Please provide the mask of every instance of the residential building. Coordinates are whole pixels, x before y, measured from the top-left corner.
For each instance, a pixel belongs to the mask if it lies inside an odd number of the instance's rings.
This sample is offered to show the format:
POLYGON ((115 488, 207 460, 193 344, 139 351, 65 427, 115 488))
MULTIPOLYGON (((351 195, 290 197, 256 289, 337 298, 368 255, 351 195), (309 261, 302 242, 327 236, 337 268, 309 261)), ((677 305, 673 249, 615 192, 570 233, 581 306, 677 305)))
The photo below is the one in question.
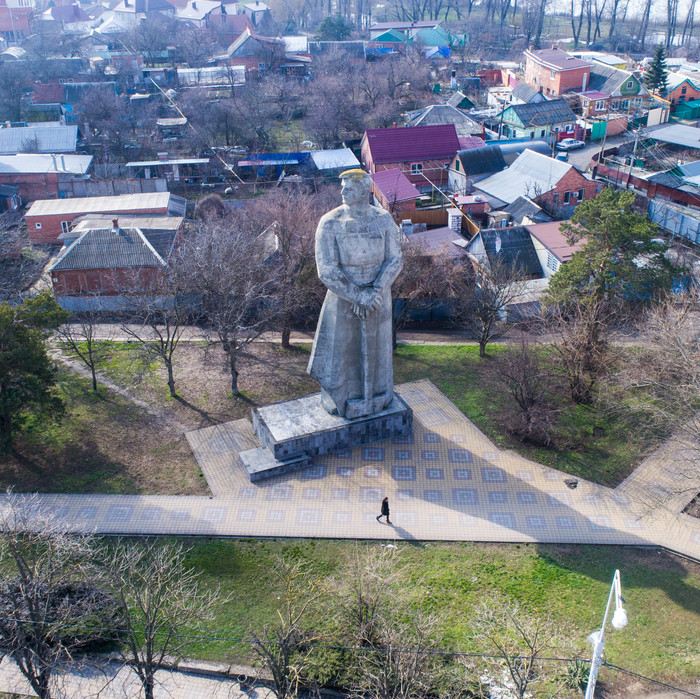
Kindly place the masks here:
POLYGON ((558 96, 570 92, 578 92, 585 91, 588 87, 591 69, 591 64, 576 58, 557 48, 534 50, 529 49, 524 52, 525 62, 525 82, 535 90, 541 90, 547 96, 558 96))
POLYGON ((72 196, 74 181, 89 179, 92 166, 93 155, 70 155, 29 153, 14 155, 0 155, 0 184, 15 186, 23 201, 30 202, 39 199, 58 198, 62 196, 72 196))
POLYGON ((420 191, 413 185, 399 168, 389 170, 383 170, 370 175, 372 182, 372 192, 377 203, 390 213, 399 215, 416 209, 416 201, 421 195, 420 191))
POLYGON ((175 7, 166 0, 121 0, 121 2, 113 8, 112 12, 116 23, 121 26, 130 29, 134 27, 142 21, 146 19, 150 19, 159 15, 174 18, 175 14, 175 7))
POLYGON ((410 127, 453 124, 459 137, 484 136, 484 126, 463 114, 459 109, 447 104, 433 105, 404 114, 406 126, 410 127))
POLYGON ((523 138, 550 140, 573 136, 576 131, 577 118, 564 99, 559 99, 533 103, 517 104, 511 105, 504 110, 498 120, 498 127, 502 136, 512 139, 523 138))
POLYGON ((586 93, 582 93, 582 108, 584 108, 584 116, 595 116, 601 113, 601 102, 605 101, 605 107, 610 109, 614 112, 623 112, 627 114, 641 114, 648 106, 650 102, 650 94, 639 78, 630 72, 612 67, 599 64, 592 64, 590 73, 589 90, 607 96, 607 98, 592 94, 586 97, 586 93))
POLYGON ((33 12, 33 7, 29 6, 14 6, 14 3, 8 3, 8 0, 0 0, 0 37, 7 42, 19 42, 29 35, 30 31, 30 23, 33 12))
POLYGON ((381 36, 387 32, 395 32, 403 36, 403 40, 411 39, 422 29, 434 29, 438 27, 442 24, 441 20, 426 21, 422 20, 413 22, 399 21, 377 22, 370 26, 370 41, 382 41, 381 36))
POLYGON ((35 201, 26 213, 25 218, 29 237, 32 242, 46 244, 56 244, 60 242, 59 237, 62 233, 69 232, 76 218, 90 214, 109 214, 117 216, 130 215, 138 215, 185 216, 186 200, 166 192, 144 194, 128 194, 124 195, 35 201))
POLYGON ((524 225, 550 222, 554 219, 539 206, 529 198, 524 196, 520 196, 500 211, 509 215, 509 225, 524 225))
POLYGON ((175 9, 175 18, 180 21, 188 22, 191 25, 200 28, 205 28, 209 26, 211 17, 222 14, 222 5, 221 0, 188 0, 184 5, 175 9))
POLYGON ((677 104, 696 100, 700 98, 700 78, 692 78, 684 74, 669 72, 667 75, 667 87, 665 91, 662 91, 661 96, 670 102, 672 110, 677 104))
POLYGON ((501 149, 496 145, 485 145, 481 148, 461 150, 457 152, 450 164, 448 178, 448 187, 451 192, 458 194, 465 194, 471 191, 476 183, 506 168, 506 163, 501 149))
POLYGON ((526 149, 513 163, 509 168, 478 183, 475 188, 481 193, 487 195, 494 208, 500 208, 515 201, 519 196, 526 196, 539 205, 557 209, 568 216, 581 201, 594 198, 602 186, 584 176, 572 165, 526 149), (502 202, 502 206, 498 207, 498 201, 502 202))
POLYGON ((247 28, 227 49, 226 55, 231 66, 244 66, 246 73, 262 73, 278 67, 285 61, 285 44, 282 40, 256 34, 247 28))
POLYGON ((447 183, 449 166, 460 147, 458 137, 453 124, 433 126, 422 126, 407 128, 372 129, 365 132, 361 142, 361 158, 363 167, 371 174, 385 170, 400 169, 413 184, 422 192, 431 191, 434 184, 441 185, 447 183))
POLYGON ((254 28, 261 30, 267 30, 272 24, 273 19, 269 6, 259 0, 255 0, 255 2, 243 4, 243 9, 247 17, 248 17, 254 28))
POLYGON ((571 260, 574 253, 580 250, 586 240, 581 240, 574 244, 570 244, 561 228, 563 224, 568 222, 559 221, 531 224, 524 226, 530 235, 542 269, 548 279, 559 270, 561 265, 571 260))
POLYGON ((56 125, 36 126, 0 127, 0 155, 13 155, 23 153, 64 154, 77 152, 78 127, 74 125, 56 125))
POLYGON ((48 269, 56 298, 60 305, 69 310, 83 310, 87 308, 116 309, 128 307, 130 294, 151 286, 166 269, 170 258, 181 238, 181 218, 177 226, 161 226, 153 218, 143 222, 151 227, 128 226, 115 217, 111 222, 98 223, 82 232, 65 246, 58 258, 48 269))
POLYGON ((511 228, 484 229, 478 232, 466 245, 466 251, 472 261, 479 266, 491 267, 497 264, 517 272, 517 276, 522 280, 535 279, 541 279, 544 275, 536 250, 529 232, 526 227, 509 227, 511 228))

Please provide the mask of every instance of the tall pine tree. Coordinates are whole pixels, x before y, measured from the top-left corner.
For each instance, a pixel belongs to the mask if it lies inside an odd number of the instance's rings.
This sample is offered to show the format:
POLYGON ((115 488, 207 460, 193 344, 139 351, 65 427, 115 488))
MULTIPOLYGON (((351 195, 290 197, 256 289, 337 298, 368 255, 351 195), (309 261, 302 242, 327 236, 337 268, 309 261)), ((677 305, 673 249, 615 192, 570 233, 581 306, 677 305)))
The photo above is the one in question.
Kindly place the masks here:
POLYGON ((651 64, 645 75, 644 80, 645 85, 649 91, 658 94, 665 92, 667 85, 667 80, 668 72, 666 64, 666 54, 664 46, 660 44, 656 47, 651 64))

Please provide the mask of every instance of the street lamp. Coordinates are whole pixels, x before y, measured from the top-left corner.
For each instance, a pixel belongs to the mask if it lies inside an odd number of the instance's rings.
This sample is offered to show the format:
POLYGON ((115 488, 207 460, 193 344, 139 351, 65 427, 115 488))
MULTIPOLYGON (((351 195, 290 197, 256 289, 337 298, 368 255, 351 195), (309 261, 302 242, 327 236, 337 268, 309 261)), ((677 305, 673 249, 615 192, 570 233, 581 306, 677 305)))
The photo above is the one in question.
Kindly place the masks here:
POLYGON ((622 598, 621 589, 620 572, 616 569, 608 599, 602 624, 600 630, 593 633, 586 639, 593 645, 593 651, 591 665, 585 697, 585 699, 593 699, 597 680, 598 671, 602 661, 602 657, 604 649, 604 631, 611 602, 614 595, 615 599, 615 609, 611 623, 615 629, 621 629, 625 627, 628 621, 626 612, 623 606, 624 599, 622 598))

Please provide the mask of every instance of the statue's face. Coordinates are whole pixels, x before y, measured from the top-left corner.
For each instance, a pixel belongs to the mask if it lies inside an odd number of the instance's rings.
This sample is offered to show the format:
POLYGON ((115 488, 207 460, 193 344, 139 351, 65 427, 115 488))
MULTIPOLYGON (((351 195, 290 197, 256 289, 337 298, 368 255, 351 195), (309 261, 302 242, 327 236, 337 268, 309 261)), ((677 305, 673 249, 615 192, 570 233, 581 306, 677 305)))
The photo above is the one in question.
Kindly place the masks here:
POLYGON ((341 193, 343 203, 347 205, 356 205, 367 201, 368 189, 365 178, 348 178, 342 180, 341 193))

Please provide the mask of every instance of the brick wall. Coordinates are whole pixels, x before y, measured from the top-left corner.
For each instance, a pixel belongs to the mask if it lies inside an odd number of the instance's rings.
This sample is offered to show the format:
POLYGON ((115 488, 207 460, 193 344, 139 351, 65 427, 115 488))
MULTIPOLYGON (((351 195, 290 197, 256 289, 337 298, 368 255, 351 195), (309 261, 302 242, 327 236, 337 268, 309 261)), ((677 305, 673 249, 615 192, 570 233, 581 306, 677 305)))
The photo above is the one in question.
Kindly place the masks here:
POLYGON ((58 175, 54 173, 38 174, 40 173, 24 174, 20 174, 0 173, 0 184, 7 184, 18 187, 19 192, 24 202, 32 202, 39 199, 49 199, 58 197, 58 175))
POLYGON ((122 295, 137 288, 149 285, 162 273, 161 268, 119 269, 103 269, 60 271, 52 271, 52 285, 56 296, 69 296, 93 294, 110 295, 122 295))
POLYGON ((595 198, 600 183, 590 180, 586 178, 572 167, 557 184, 553 190, 544 194, 536 199, 537 203, 546 202, 559 206, 566 207, 564 206, 574 207, 581 201, 595 198), (568 203, 566 200, 566 192, 570 193, 568 203), (583 190, 583 198, 579 197, 580 190, 583 190))

